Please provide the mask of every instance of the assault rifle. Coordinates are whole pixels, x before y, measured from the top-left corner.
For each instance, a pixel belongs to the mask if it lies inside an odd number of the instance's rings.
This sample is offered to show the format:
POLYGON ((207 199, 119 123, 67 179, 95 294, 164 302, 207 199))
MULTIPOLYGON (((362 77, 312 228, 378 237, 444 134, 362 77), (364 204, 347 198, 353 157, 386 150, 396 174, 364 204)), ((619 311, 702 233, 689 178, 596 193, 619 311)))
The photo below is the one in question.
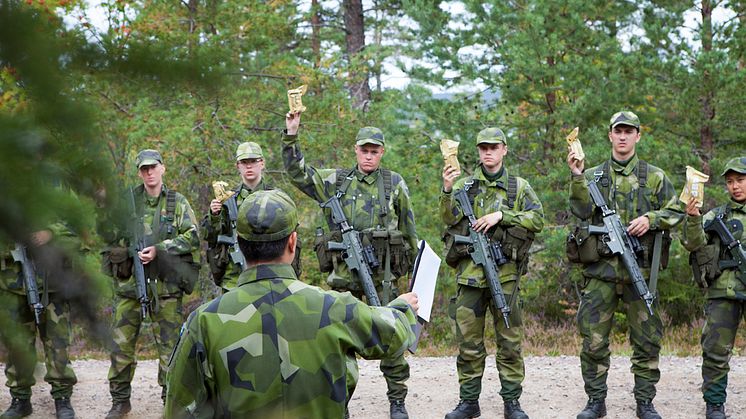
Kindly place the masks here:
POLYGON ((130 187, 129 201, 131 209, 131 220, 130 231, 132 240, 130 244, 129 252, 133 260, 133 275, 135 279, 136 289, 136 297, 141 305, 141 314, 143 319, 147 318, 150 302, 147 293, 147 284, 150 280, 146 276, 144 264, 137 254, 148 246, 143 230, 143 224, 136 210, 134 191, 130 187))
POLYGON ((740 241, 736 239, 726 223, 731 224, 734 229, 744 229, 741 223, 737 220, 724 221, 724 214, 718 215, 704 226, 704 231, 708 233, 714 233, 719 236, 721 243, 725 247, 732 258, 731 260, 721 260, 719 263, 719 269, 736 269, 740 272, 740 276, 736 275, 746 286, 746 255, 746 251, 740 241))
POLYGON ((239 247, 237 239, 237 230, 236 226, 238 214, 237 202, 235 196, 233 196, 225 201, 223 205, 227 207, 232 233, 230 236, 220 234, 217 239, 217 244, 227 244, 230 248, 230 257, 233 263, 239 267, 242 272, 246 264, 244 256, 239 247))
POLYGON ((19 262, 22 266, 22 270, 24 282, 24 286, 28 304, 34 309, 35 322, 38 327, 41 320, 40 316, 44 310, 44 307, 40 300, 36 279, 37 275, 35 267, 28 255, 26 246, 20 243, 16 243, 15 249, 10 251, 15 262, 19 262))
POLYGON ((325 202, 319 205, 323 208, 330 208, 332 215, 332 220, 340 229, 342 236, 342 242, 328 242, 328 250, 340 250, 347 266, 353 274, 357 277, 361 284, 369 305, 376 306, 380 306, 381 304, 376 292, 372 276, 371 269, 380 265, 372 249, 366 249, 360 241, 358 234, 349 223, 344 213, 338 196, 335 195, 325 202))
POLYGON ((594 180, 589 182, 588 186, 591 198, 595 206, 601 209, 604 225, 603 227, 588 225, 589 234, 600 234, 611 252, 619 257, 631 277, 633 286, 638 296, 645 301, 649 313, 653 315, 652 307, 655 297, 650 291, 637 261, 637 256, 642 255, 643 248, 638 239, 628 233, 617 213, 608 206, 598 187, 597 183, 603 173, 596 172, 594 180))
MULTIPOLYGON (((509 261, 504 254, 500 243, 490 241, 483 232, 477 232, 472 228, 477 220, 467 193, 473 184, 467 183, 464 188, 456 191, 455 198, 461 208, 464 216, 468 218, 470 226, 469 231, 469 236, 454 235, 454 244, 467 244, 473 263, 482 267, 487 282, 496 307, 502 314, 505 325, 509 328, 509 317, 511 309, 505 298, 499 279, 499 267, 509 261)), ((518 292, 517 287, 514 292, 518 292)))

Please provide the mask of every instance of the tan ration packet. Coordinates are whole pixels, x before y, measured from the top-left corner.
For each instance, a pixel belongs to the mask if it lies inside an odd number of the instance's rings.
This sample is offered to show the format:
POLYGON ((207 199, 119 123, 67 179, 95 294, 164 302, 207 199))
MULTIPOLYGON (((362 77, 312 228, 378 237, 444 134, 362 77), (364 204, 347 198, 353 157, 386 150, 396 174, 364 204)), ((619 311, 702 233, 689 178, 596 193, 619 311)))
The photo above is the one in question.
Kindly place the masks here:
POLYGON ((444 160, 445 166, 450 166, 454 168, 458 171, 460 171, 460 167, 458 159, 458 147, 460 143, 456 141, 446 139, 442 139, 440 143, 440 147, 442 155, 444 160))
POLYGON ((709 180, 709 176, 689 166, 686 166, 686 184, 680 195, 679 200, 686 204, 693 197, 696 201, 696 207, 700 208, 703 206, 704 192, 704 184, 709 180))
POLYGON ((235 191, 227 189, 229 185, 227 182, 221 181, 214 181, 212 185, 215 196, 216 199, 223 203, 234 195, 235 191))
POLYGON ((578 138, 579 131, 579 127, 575 127, 566 138, 567 143, 570 151, 575 152, 578 161, 583 161, 585 157, 581 144, 578 138))
POLYGON ((289 107, 289 112, 292 113, 305 112, 306 108, 302 103, 301 96, 306 93, 307 89, 307 85, 303 85, 295 89, 287 90, 289 107))

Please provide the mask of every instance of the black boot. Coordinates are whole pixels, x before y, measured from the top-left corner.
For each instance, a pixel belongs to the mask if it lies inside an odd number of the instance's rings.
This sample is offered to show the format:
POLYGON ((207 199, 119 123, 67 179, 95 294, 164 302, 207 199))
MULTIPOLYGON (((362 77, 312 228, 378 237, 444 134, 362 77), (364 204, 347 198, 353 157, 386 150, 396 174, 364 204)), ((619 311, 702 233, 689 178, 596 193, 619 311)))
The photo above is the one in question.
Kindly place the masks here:
POLYGON ((585 407, 576 417, 576 419, 596 419, 605 417, 607 413, 605 402, 605 399, 589 399, 585 407))
POLYGON ((105 419, 120 419, 124 417, 128 413, 131 411, 131 405, 129 400, 124 401, 114 401, 110 410, 107 415, 105 419))
POLYGON ((529 419, 529 417, 523 410, 518 400, 513 400, 511 401, 506 401, 504 404, 504 419, 529 419))
POLYGON ((454 410, 446 415, 444 419, 470 419, 479 417, 481 413, 479 405, 478 400, 460 400, 458 404, 454 410))
POLYGON ((637 401, 637 410, 636 408, 637 417, 641 419, 662 419, 654 407, 652 401, 637 401))
POLYGON ((409 419, 408 413, 406 409, 404 400, 390 400, 390 419, 409 419))
POLYGON ((13 398, 9 407, 0 417, 0 418, 5 419, 11 419, 22 418, 28 416, 32 414, 33 410, 30 399, 23 399, 13 398))
POLYGON ((56 419, 75 419, 75 412, 71 405, 70 398, 61 398, 55 399, 56 419))
POLYGON ((723 404, 719 404, 707 403, 706 408, 706 419, 726 419, 726 417, 723 404))

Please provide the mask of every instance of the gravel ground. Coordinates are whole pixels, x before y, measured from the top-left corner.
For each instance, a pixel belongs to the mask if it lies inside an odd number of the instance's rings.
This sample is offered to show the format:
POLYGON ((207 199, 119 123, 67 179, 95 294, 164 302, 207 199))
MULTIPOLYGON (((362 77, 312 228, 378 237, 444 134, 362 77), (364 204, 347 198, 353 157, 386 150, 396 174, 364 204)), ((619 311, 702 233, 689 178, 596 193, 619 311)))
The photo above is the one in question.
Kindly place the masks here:
MULTIPOLYGON (((586 401, 577 357, 562 356, 558 357, 526 357, 526 378, 521 404, 532 418, 574 418, 586 401)), ((407 405, 411 418, 441 418, 458 403, 458 387, 454 357, 410 357, 411 373, 407 405)), ((699 387, 701 382, 701 358, 664 357, 661 362, 662 375, 654 405, 665 419, 704 417, 704 405, 699 387)), ((73 395, 73 404, 79 418, 103 418, 110 407, 110 400, 106 378, 109 362, 100 360, 80 360, 73 363, 79 381, 73 395)), ((350 405, 350 413, 353 418, 388 418, 386 386, 378 368, 378 362, 360 360, 360 382, 350 405)), ((157 366, 155 361, 147 360, 139 363, 133 385, 133 410, 127 417, 141 419, 160 418, 162 414, 159 388, 156 382, 157 366)), ((608 418, 635 418, 635 403, 632 393, 633 381, 628 357, 613 357, 609 377, 608 418)), ((727 412, 730 418, 746 418, 746 357, 734 357, 731 363, 727 412)), ((493 357, 489 357, 483 383, 483 392, 480 402, 483 418, 502 417, 502 404, 499 395, 499 381, 493 357)), ((37 371, 38 383, 34 388, 34 418, 54 418, 54 405, 49 394, 49 386, 43 382, 43 371, 37 371)), ((0 409, 5 410, 11 400, 5 390, 0 396, 0 409)), ((0 383, 5 385, 5 377, 1 376, 0 383)))

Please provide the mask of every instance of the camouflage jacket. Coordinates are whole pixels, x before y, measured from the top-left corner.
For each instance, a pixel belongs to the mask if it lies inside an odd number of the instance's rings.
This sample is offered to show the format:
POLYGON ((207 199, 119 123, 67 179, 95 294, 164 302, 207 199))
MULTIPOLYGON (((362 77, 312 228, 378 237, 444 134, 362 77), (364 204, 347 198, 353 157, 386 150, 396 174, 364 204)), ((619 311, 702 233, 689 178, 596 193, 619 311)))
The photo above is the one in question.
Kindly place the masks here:
MULTIPOLYGON (((650 221, 650 230, 670 230, 683 220, 684 214, 677 202, 673 185, 663 170, 648 163, 648 169, 646 186, 647 192, 643 191, 644 199, 648 202, 639 202, 638 190, 639 186, 636 171, 639 161, 638 155, 634 155, 630 161, 624 166, 609 158, 609 179, 608 196, 604 197, 610 208, 616 211, 624 225, 628 225, 632 219, 645 215, 650 221)), ((584 175, 572 175, 569 190, 569 203, 572 214, 582 220, 594 225, 603 225, 600 215, 600 210, 592 204, 587 183, 594 179, 594 172, 602 171, 604 164, 585 170, 584 175)), ((630 282, 629 275, 617 255, 585 266, 584 277, 613 281, 630 282)), ((643 269, 645 277, 649 276, 649 269, 643 269)))
MULTIPOLYGON (((349 222, 357 232, 380 226, 390 231, 395 230, 400 231, 412 250, 417 249, 417 237, 414 216, 407 186, 403 178, 396 172, 391 172, 392 184, 391 197, 388 203, 388 222, 384 224, 380 216, 379 188, 377 180, 381 173, 379 169, 367 175, 356 169, 352 172, 353 178, 345 194, 340 200, 349 222)), ((318 169, 306 164, 295 135, 283 135, 283 162, 293 184, 304 193, 319 203, 325 202, 336 193, 338 169, 318 169)), ((335 285, 350 282, 352 277, 345 264, 340 264, 330 275, 329 282, 335 285)), ((327 232, 331 223, 331 212, 325 209, 324 213, 328 224, 324 228, 327 232)), ((381 281, 381 275, 377 276, 376 281, 381 281)))
MULTIPOLYGON (((156 259, 158 258, 158 254, 166 252, 173 255, 184 255, 191 254, 194 260, 198 261, 200 245, 195 214, 186 198, 177 192, 175 196, 175 207, 173 225, 173 234, 167 235, 168 226, 166 200, 167 189, 164 184, 160 195, 156 197, 149 197, 142 187, 134 188, 136 212, 142 218, 144 235, 150 239, 148 244, 156 246, 156 259)), ((150 264, 145 265, 146 275, 151 276, 151 280, 157 280, 156 285, 158 296, 177 295, 181 293, 178 284, 161 281, 148 265, 156 265, 155 259, 150 264)), ((136 286, 134 276, 126 280, 115 280, 117 294, 128 297, 134 298, 136 286)), ((113 245, 129 247, 129 233, 124 237, 118 237, 113 245)))
MULTIPOLYGON (((521 226, 530 231, 537 233, 541 231, 544 225, 544 217, 542 205, 533 189, 525 179, 517 177, 517 190, 514 208, 508 208, 507 203, 507 190, 508 170, 504 169, 502 175, 496 180, 491 182, 487 180, 480 165, 473 175, 458 180, 450 193, 441 192, 440 201, 440 213, 442 221, 448 226, 452 226, 458 223, 464 216, 454 197, 456 190, 462 190, 466 181, 477 180, 480 189, 473 204, 474 213, 476 218, 498 211, 502 211, 503 217, 499 224, 504 227, 515 226, 521 226)), ((456 279, 457 283, 482 288, 488 287, 482 268, 466 257, 458 263, 456 279)), ((511 261, 499 267, 500 281, 504 282, 516 279, 516 264, 511 261)))
POLYGON ((396 299, 387 307, 369 307, 349 294, 323 290, 298 281, 291 266, 286 264, 266 264, 251 267, 240 276, 238 287, 195 310, 184 325, 180 338, 170 362, 165 417, 174 418, 254 417, 261 418, 343 418, 345 409, 348 373, 357 375, 355 354, 372 359, 400 356, 414 338, 415 314, 404 300, 396 299))
MULTIPOLYGON (((712 241, 704 231, 703 226, 708 222, 713 219, 720 210, 727 210, 726 220, 736 219, 746 226, 746 203, 738 203, 732 200, 723 206, 709 211, 703 216, 686 216, 682 230, 682 243, 686 249, 692 252, 699 250, 712 241)), ((722 298, 737 299, 737 294, 743 295, 746 294, 746 287, 736 276, 736 270, 732 269, 725 269, 710 285, 707 289, 707 299, 722 298)), ((739 240, 744 241, 744 236, 742 232, 734 233, 734 237, 739 240)))

